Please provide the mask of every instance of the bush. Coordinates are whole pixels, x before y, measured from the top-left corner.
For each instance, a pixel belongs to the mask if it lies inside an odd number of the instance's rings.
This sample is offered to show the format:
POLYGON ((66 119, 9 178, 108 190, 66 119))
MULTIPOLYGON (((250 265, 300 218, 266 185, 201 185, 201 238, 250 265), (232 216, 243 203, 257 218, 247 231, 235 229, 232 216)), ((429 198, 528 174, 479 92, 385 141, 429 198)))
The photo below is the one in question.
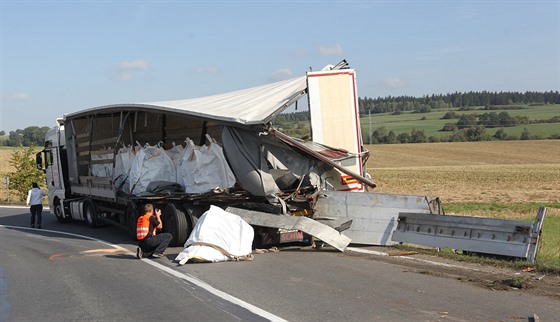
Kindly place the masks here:
POLYGON ((15 171, 10 173, 4 174, 10 177, 10 189, 16 193, 16 198, 22 201, 26 200, 28 192, 31 188, 32 183, 35 182, 39 184, 39 186, 46 182, 44 173, 36 168, 35 159, 35 148, 31 146, 27 148, 15 149, 12 154, 9 162, 15 169, 15 171))
POLYGON ((453 111, 451 111, 446 113, 442 116, 441 120, 442 119, 455 119, 459 118, 459 114, 453 111))
POLYGON ((456 124, 454 123, 446 123, 440 131, 447 131, 451 132, 452 131, 456 131, 458 128, 456 124))

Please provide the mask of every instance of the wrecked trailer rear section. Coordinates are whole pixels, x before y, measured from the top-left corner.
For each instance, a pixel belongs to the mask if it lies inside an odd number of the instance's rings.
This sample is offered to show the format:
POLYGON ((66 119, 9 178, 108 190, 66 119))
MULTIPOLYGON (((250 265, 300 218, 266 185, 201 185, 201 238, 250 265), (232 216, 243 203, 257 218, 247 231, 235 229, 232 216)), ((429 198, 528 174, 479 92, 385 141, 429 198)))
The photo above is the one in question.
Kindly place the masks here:
MULTIPOLYGON (((313 208, 321 190, 338 188, 352 190, 351 186, 365 187, 348 179, 358 168, 361 172, 367 151, 362 151, 359 127, 354 129, 349 145, 353 150, 329 148, 326 144, 312 142, 320 153, 312 152, 306 147, 310 142, 287 137, 274 129, 271 120, 279 113, 308 94, 308 77, 294 79, 240 91, 202 98, 151 103, 107 105, 65 115, 47 135, 42 158, 38 158, 38 164, 46 170, 50 209, 59 221, 83 220, 91 227, 108 222, 127 229, 131 237, 135 237, 136 220, 143 205, 151 202, 163 210, 164 230, 173 234, 172 245, 182 245, 200 216, 212 205, 262 212, 272 216, 298 215, 313 218, 313 208), (340 164, 351 164, 352 168, 340 164)), ((349 112, 358 127, 354 74, 352 70, 337 71, 331 68, 323 72, 313 72, 322 82, 331 77, 338 83, 345 84, 342 97, 346 96, 339 115, 349 112)), ((289 241, 304 235, 282 226, 276 230, 287 234, 278 240, 289 241)), ((374 187, 374 183, 359 173, 357 177, 374 187)), ((337 231, 343 241, 339 249, 344 249, 347 237, 337 231)), ((313 103, 308 99, 309 104, 327 104, 326 98, 313 103)), ((311 219, 312 225, 330 227, 311 219)), ((315 84, 313 90, 330 91, 315 84)), ((260 227, 275 228, 264 221, 260 227)), ((339 93, 337 97, 325 96, 338 102, 339 93)), ((312 235, 316 230, 302 231, 312 235)))

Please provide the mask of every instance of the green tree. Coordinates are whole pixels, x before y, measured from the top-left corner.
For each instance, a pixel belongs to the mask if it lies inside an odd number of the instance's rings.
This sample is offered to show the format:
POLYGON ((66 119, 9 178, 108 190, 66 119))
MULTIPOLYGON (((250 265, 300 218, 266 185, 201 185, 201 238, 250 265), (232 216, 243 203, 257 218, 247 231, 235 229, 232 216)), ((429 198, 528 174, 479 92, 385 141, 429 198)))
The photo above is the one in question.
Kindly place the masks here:
POLYGON ((504 129, 498 129, 493 136, 495 138, 499 140, 506 140, 508 136, 504 129))
POLYGON ((486 130, 484 126, 475 126, 477 127, 472 127, 465 129, 464 130, 466 138, 469 141, 481 141, 486 140, 486 130))
POLYGON ((10 131, 9 136, 7 143, 8 146, 22 146, 23 142, 23 135, 22 130, 19 129, 15 131, 10 131))
POLYGON ((398 143, 397 138, 397 137, 394 131, 390 130, 386 137, 386 143, 389 144, 394 144, 398 143))
POLYGON ((399 141, 401 143, 410 143, 410 140, 411 138, 409 133, 404 132, 397 135, 397 141, 399 141))
POLYGON ((42 171, 37 169, 35 162, 35 148, 31 146, 27 148, 15 149, 12 154, 9 163, 15 168, 15 172, 5 174, 10 177, 10 189, 16 193, 16 198, 21 201, 25 201, 27 197, 27 194, 33 182, 38 183, 40 187, 45 181, 45 175, 42 171))
POLYGON ((521 134, 521 135, 520 139, 523 140, 527 140, 531 139, 529 131, 527 128, 524 128, 521 134))
POLYGON ((428 141, 428 140, 423 130, 419 130, 413 129, 411 132, 410 142, 413 143, 424 143, 428 141))
POLYGON ((458 122, 457 123, 457 127, 460 129, 476 126, 478 122, 478 120, 476 116, 472 114, 462 114, 459 118, 458 122))
POLYGON ((377 128, 373 133, 372 136, 372 144, 380 144, 385 143, 388 132, 386 128, 382 126, 382 127, 377 128))

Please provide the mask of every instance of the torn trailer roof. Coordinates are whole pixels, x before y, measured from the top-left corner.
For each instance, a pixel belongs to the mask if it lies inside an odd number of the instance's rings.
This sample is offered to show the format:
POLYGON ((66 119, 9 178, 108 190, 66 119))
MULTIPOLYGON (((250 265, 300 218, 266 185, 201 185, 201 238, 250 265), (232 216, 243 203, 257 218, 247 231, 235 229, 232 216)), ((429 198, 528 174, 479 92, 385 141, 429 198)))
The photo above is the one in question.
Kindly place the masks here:
POLYGON ((243 125, 250 125, 265 124, 307 93, 307 77, 301 77, 237 91, 209 96, 189 99, 142 103, 118 104, 102 106, 84 110, 74 113, 66 114, 64 118, 73 118, 94 113, 105 113, 118 111, 139 110, 149 110, 188 115, 194 117, 228 123, 235 123, 243 125))
MULTIPOLYGON (((71 120, 89 115, 131 111, 158 111, 166 113, 174 113, 227 124, 248 126, 268 123, 277 115, 293 104, 308 92, 306 76, 242 90, 210 96, 189 99, 146 103, 116 104, 97 107, 65 115, 65 119, 71 120)), ((377 185, 371 180, 339 164, 341 160, 356 158, 359 154, 366 161, 370 151, 364 150, 359 153, 352 153, 343 149, 335 148, 315 142, 295 139, 281 133, 277 130, 273 130, 272 134, 288 145, 296 148, 301 152, 329 165, 337 169, 346 175, 355 179, 362 184, 374 189, 377 185)))

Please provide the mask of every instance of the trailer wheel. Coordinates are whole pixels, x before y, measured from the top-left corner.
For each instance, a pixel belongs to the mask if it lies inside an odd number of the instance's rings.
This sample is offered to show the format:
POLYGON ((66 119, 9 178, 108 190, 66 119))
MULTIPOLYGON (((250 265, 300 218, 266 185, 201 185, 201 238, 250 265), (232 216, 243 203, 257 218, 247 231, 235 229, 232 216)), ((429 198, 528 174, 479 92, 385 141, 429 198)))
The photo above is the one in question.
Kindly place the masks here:
POLYGON ((172 241, 170 242, 170 246, 183 246, 188 237, 188 234, 190 229, 188 220, 184 210, 181 206, 170 203, 165 208, 163 212, 163 232, 171 233, 173 237, 172 241))
POLYGON ((136 229, 137 228, 138 212, 136 205, 132 202, 128 202, 126 209, 127 231, 130 238, 134 240, 137 240, 136 229))
POLYGON ((56 218, 59 223, 67 223, 71 221, 71 219, 67 217, 65 218, 63 215, 63 207, 59 199, 55 199, 54 204, 54 213, 56 218))
POLYGON ((98 217, 97 210, 96 210, 94 202, 89 199, 85 199, 87 200, 84 200, 83 205, 84 216, 88 226, 91 228, 95 228, 97 226, 98 222, 98 217))

